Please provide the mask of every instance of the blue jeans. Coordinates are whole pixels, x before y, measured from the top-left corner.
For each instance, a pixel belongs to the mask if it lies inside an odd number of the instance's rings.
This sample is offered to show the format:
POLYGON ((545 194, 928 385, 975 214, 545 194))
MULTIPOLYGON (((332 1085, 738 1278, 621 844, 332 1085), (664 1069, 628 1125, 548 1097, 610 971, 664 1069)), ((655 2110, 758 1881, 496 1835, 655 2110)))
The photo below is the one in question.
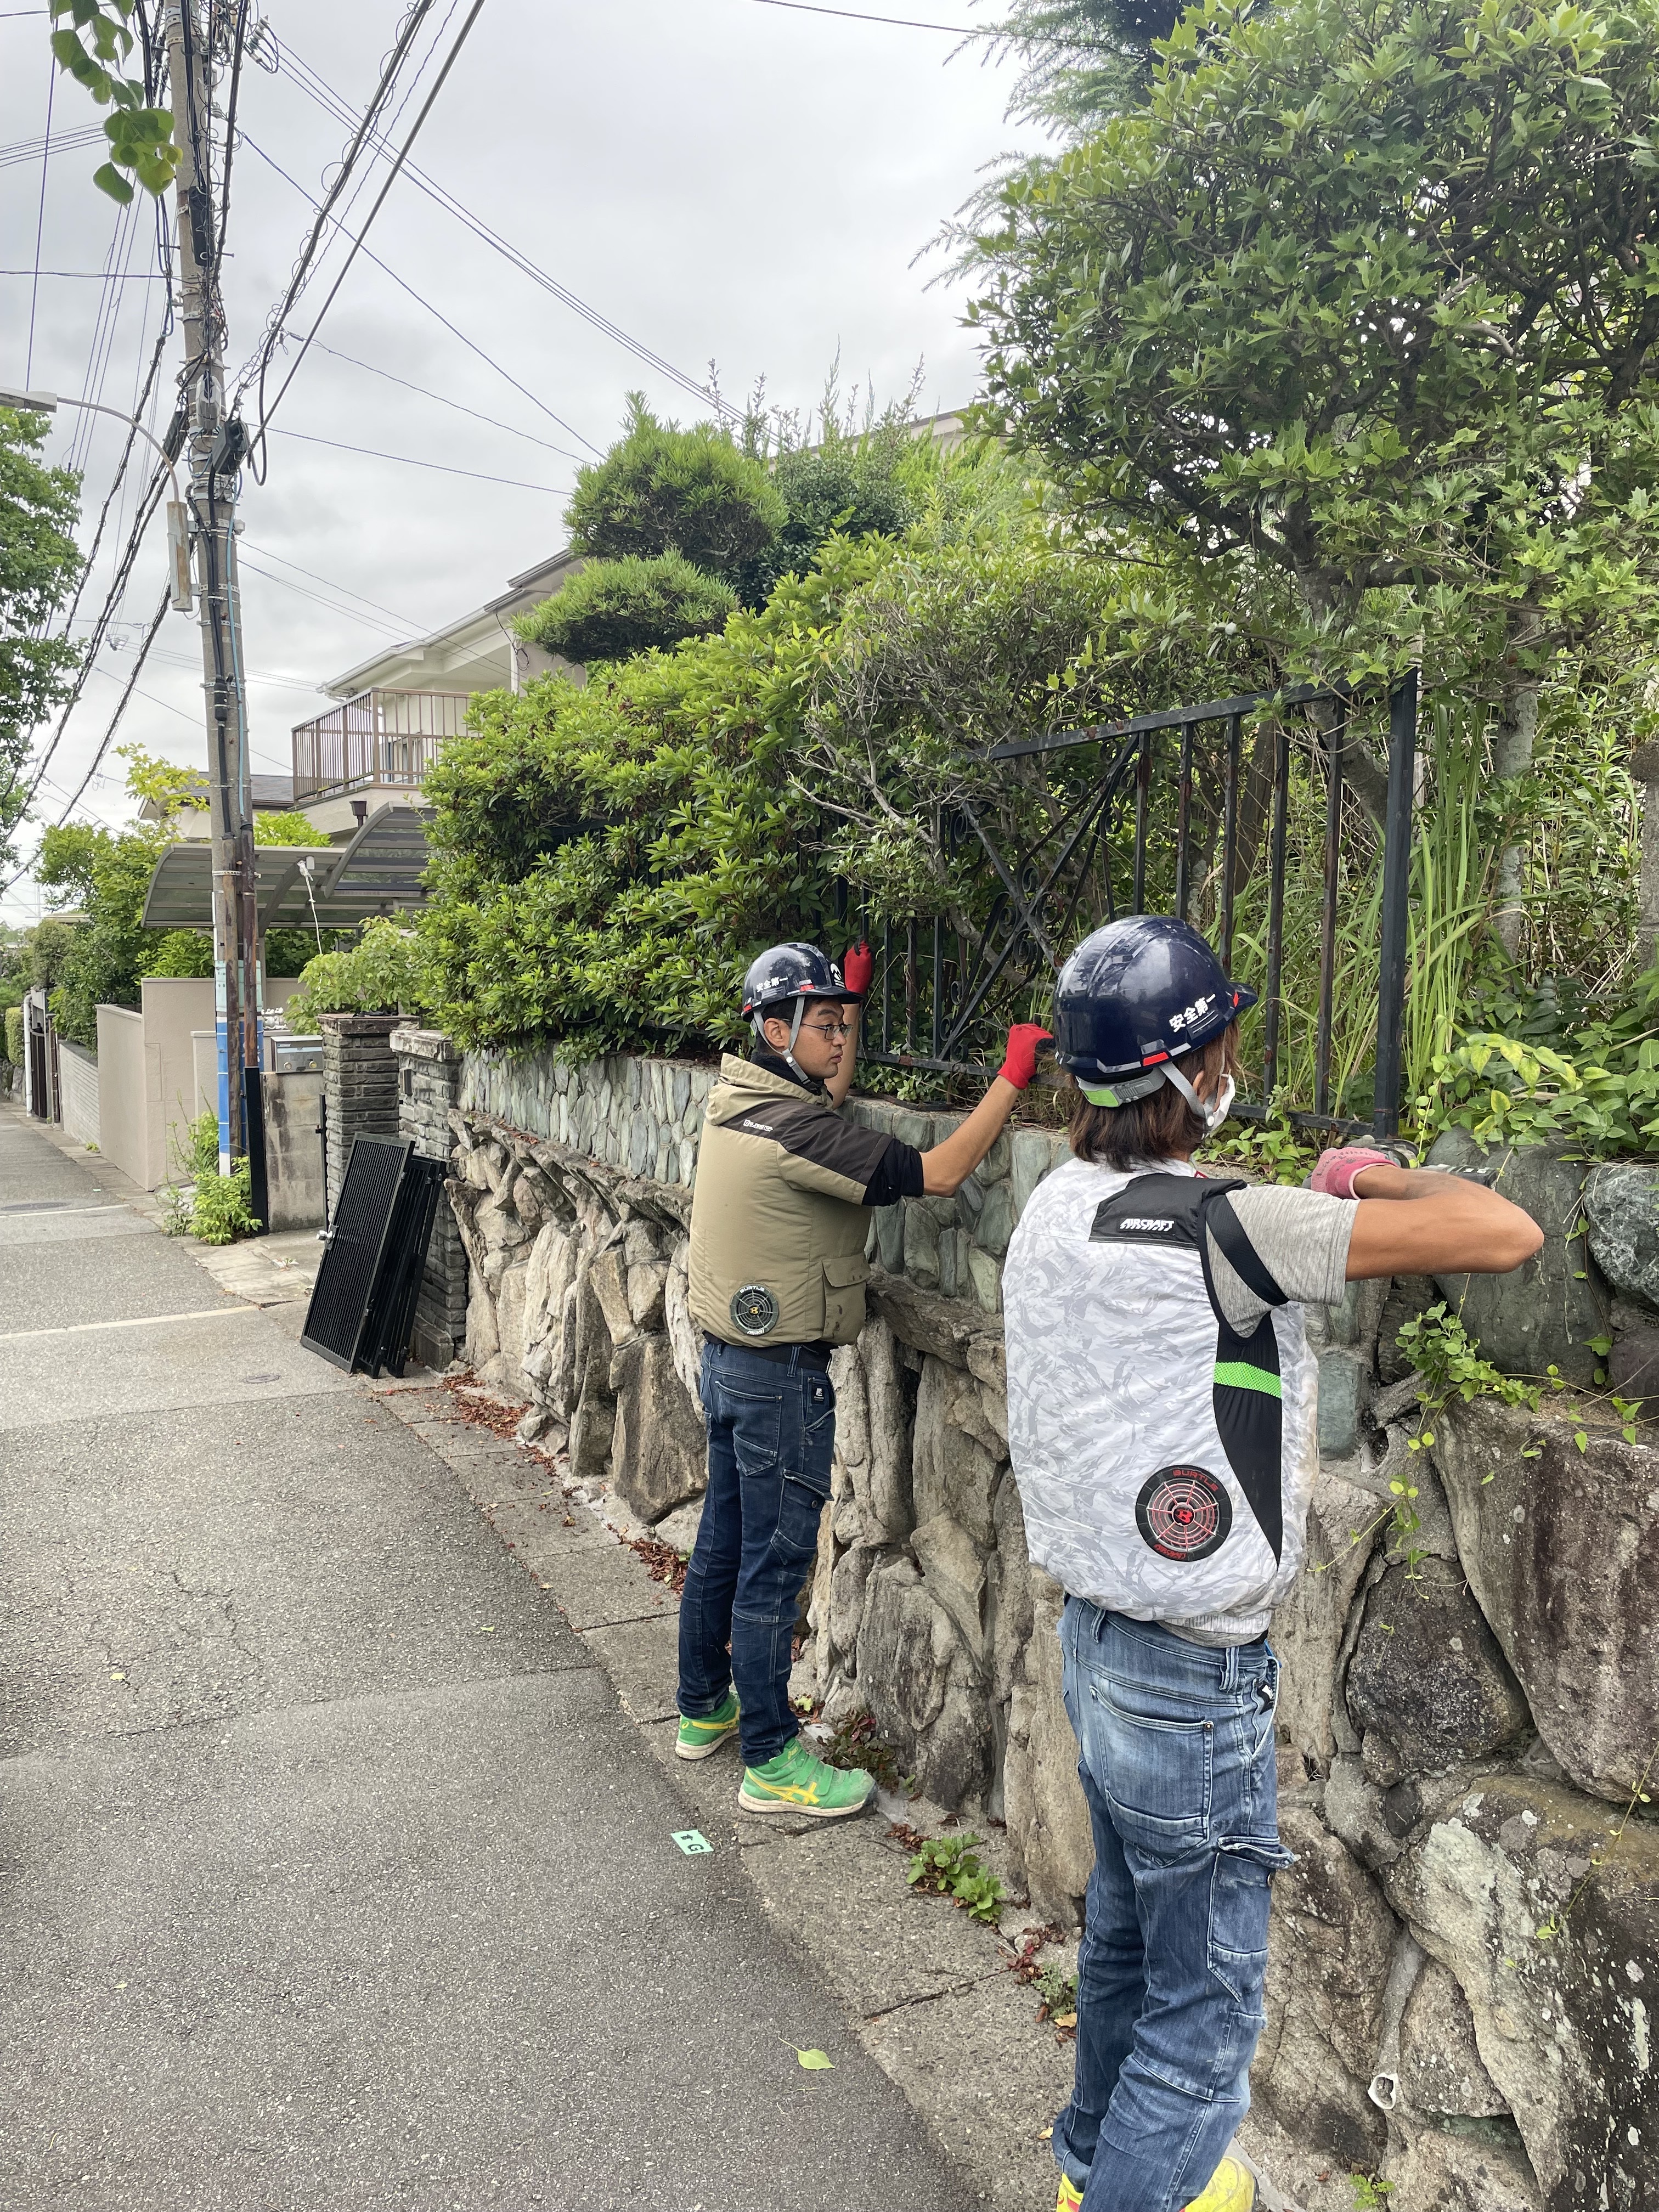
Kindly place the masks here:
POLYGON ((679 1618, 678 1711, 688 1717, 705 1717, 718 1709, 734 1684, 742 1708, 740 1741, 745 1765, 760 1766, 776 1755, 799 1732, 787 1695, 800 1589, 815 1561, 821 1516, 830 1493, 836 1395, 827 1375, 810 1364, 771 1363, 750 1351, 711 1340, 704 1342, 700 1384, 708 1440, 708 1482, 699 1531, 687 1572, 679 1618))
POLYGON ((1212 1650, 1069 1596, 1060 1622, 1065 1704, 1081 1751, 1079 1775, 1091 1813, 1096 1853, 1079 1952, 1075 2087, 1052 2136, 1056 2162, 1083 2193, 1084 2212, 1173 2212, 1202 2192, 1249 2106, 1249 2070, 1262 2026, 1272 1875, 1294 1861, 1278 1839, 1273 1729, 1279 1663, 1264 1638, 1241 1647, 1212 1650))

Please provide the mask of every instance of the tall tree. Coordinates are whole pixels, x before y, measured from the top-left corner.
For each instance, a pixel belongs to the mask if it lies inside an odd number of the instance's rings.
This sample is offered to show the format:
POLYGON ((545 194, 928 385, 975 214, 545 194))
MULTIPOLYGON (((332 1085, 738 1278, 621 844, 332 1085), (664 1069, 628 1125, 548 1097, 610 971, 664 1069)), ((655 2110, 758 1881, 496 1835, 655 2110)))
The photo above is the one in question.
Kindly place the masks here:
POLYGON ((49 427, 44 416, 0 408, 0 866, 13 858, 12 834, 22 812, 27 786, 23 770, 34 727, 65 696, 80 652, 69 640, 47 636, 48 627, 68 598, 82 568, 81 555, 71 534, 79 514, 80 477, 69 471, 43 467, 36 458, 49 427))
MULTIPOLYGON (((1653 152, 1659 0, 1555 9, 1532 0, 1291 0, 1256 15, 1212 3, 1176 24, 1146 107, 1119 118, 1041 177, 1012 179, 976 250, 988 286, 971 313, 988 336, 991 409, 1088 512, 1163 522, 1197 555, 1270 564, 1293 580, 1304 618, 1296 655, 1311 672, 1364 676, 1426 649, 1442 669, 1491 688, 1499 777, 1522 775, 1530 763, 1540 680, 1554 654, 1613 614, 1650 619, 1659 572, 1650 487, 1659 452, 1659 168, 1653 152)), ((1518 892, 1519 856, 1504 862, 1505 896, 1518 892)))
POLYGON ((1036 123, 1054 136, 1075 143, 1143 97, 1152 75, 1153 42, 1169 38, 1181 13, 1181 0, 1014 0, 995 31, 995 45, 1022 64, 1006 110, 1011 118, 1036 123))

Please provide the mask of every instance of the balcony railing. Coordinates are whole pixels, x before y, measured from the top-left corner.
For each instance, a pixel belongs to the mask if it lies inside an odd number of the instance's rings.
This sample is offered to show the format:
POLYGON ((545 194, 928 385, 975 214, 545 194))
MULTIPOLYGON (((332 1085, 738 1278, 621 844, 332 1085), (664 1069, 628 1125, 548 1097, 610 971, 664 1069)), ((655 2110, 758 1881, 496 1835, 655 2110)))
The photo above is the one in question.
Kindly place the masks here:
POLYGON ((374 786, 418 787, 442 744, 463 731, 470 695, 370 690, 292 729, 295 801, 374 786))

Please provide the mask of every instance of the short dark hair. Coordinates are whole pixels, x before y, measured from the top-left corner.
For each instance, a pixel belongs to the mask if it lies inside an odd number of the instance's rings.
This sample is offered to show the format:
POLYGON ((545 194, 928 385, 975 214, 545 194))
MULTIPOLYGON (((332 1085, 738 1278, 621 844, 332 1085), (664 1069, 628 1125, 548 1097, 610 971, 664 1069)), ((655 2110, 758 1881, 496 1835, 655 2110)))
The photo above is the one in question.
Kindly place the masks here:
MULTIPOLYGON (((1075 1087, 1069 1103, 1068 1135, 1073 1154, 1080 1160, 1124 1170, 1190 1151, 1205 1134, 1205 1123, 1175 1085, 1164 1083, 1146 1097, 1115 1109, 1094 1105, 1075 1087)), ((1177 1066, 1196 1087, 1198 1076, 1237 1075, 1238 1066, 1237 1023, 1232 1023, 1205 1048, 1181 1057, 1177 1066)))

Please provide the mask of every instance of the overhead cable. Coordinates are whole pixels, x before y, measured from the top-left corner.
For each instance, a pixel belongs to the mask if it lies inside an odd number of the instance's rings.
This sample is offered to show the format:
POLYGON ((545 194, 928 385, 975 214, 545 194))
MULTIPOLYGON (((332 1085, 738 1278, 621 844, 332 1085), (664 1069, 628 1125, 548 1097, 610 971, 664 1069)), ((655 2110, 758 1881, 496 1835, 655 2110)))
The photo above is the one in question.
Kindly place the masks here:
POLYGON ((232 166, 236 141, 236 115, 249 0, 237 0, 229 87, 226 106, 224 160, 221 182, 217 236, 222 241, 227 228, 230 198, 232 166))
MULTIPOLYGON (((141 501, 103 605, 94 625, 93 633, 52 735, 37 763, 20 811, 26 809, 66 731, 68 722, 84 690, 86 679, 129 581, 148 523, 170 483, 167 466, 158 462, 141 501)), ((183 418, 176 416, 163 442, 174 460, 182 445, 183 418)), ((17 780, 15 771, 0 799, 9 796, 17 780)))
POLYGON ((370 457, 536 492, 554 497, 562 495, 556 488, 531 483, 403 455, 397 454, 280 428, 271 434, 370 457))
MULTIPOLYGON (((684 389, 690 396, 732 420, 741 420, 742 411, 728 404, 714 387, 686 373, 635 337, 556 278, 481 219, 431 176, 411 161, 406 168, 410 182, 537 285, 645 364, 684 389)), ((349 118, 352 111, 338 93, 290 46, 283 48, 283 57, 295 65, 293 80, 299 88, 342 120, 349 118)), ((392 149, 378 134, 370 134, 370 149, 385 158, 392 149)))
MULTIPOLYGON (((79 786, 61 814, 57 826, 61 826, 79 802, 117 733, 151 646, 171 605, 170 589, 164 587, 149 626, 136 654, 134 666, 103 737, 79 786)), ((15 875, 4 888, 9 890, 18 878, 15 875)))
MULTIPOLYGON (((547 416, 598 454, 599 449, 514 377, 468 334, 453 323, 368 246, 362 246, 363 254, 422 308, 547 416)), ((245 131, 241 142, 313 207, 319 205, 312 194, 245 131)), ((353 234, 339 224, 342 234, 349 238, 353 234)))
POLYGON ((347 617, 362 626, 374 629, 400 642, 407 639, 412 626, 394 625, 378 617, 344 606, 261 567, 259 563, 247 559, 239 551, 239 569, 245 568, 294 593, 347 617))
POLYGON ((362 240, 375 220, 441 93, 485 3, 485 0, 474 0, 453 43, 436 78, 363 222, 348 254, 274 398, 265 404, 261 376, 259 423, 254 436, 262 441, 268 424, 297 374, 311 341, 332 304, 353 264, 362 240))
POLYGON ((582 465, 583 457, 511 424, 507 423, 379 366, 356 358, 315 338, 313 343, 318 350, 468 416, 582 465))
POLYGON ((28 387, 32 373, 32 361, 34 336, 40 264, 41 258, 47 175, 47 163, 50 153, 53 104, 58 64, 53 55, 49 57, 48 101, 46 131, 41 148, 41 174, 37 220, 37 234, 34 254, 35 281, 31 300, 24 386, 28 387))
POLYGON ((1078 48, 1080 40, 1065 33, 1011 30, 1007 26, 953 26, 925 20, 902 18, 818 4, 820 0, 757 0, 757 4, 764 4, 793 12, 804 12, 846 20, 940 33, 964 41, 977 39, 1006 43, 1010 47, 1046 45, 1078 48))
POLYGON ((0 168, 33 163, 47 155, 59 154, 104 142, 105 136, 100 126, 94 125, 70 131, 55 133, 48 138, 32 138, 0 145, 0 168))
MULTIPOLYGON (((27 277, 88 281, 107 283, 107 271, 73 271, 58 270, 26 269, 0 269, 0 277, 27 277)), ((153 283, 167 281, 156 272, 127 271, 125 281, 128 283, 153 283)))
POLYGON ((276 340, 299 295, 322 243, 326 225, 351 176, 367 135, 387 100, 420 27, 434 0, 414 0, 383 64, 380 81, 324 200, 317 204, 316 218, 301 249, 283 296, 271 309, 251 364, 238 379, 239 392, 258 376, 259 415, 264 416, 264 380, 276 340))
POLYGON ((292 568, 298 574, 348 599, 356 599, 409 629, 418 628, 408 617, 345 586, 303 568, 284 556, 276 555, 271 549, 254 544, 245 537, 241 540, 242 550, 259 555, 264 559, 276 561, 279 566, 292 568))

